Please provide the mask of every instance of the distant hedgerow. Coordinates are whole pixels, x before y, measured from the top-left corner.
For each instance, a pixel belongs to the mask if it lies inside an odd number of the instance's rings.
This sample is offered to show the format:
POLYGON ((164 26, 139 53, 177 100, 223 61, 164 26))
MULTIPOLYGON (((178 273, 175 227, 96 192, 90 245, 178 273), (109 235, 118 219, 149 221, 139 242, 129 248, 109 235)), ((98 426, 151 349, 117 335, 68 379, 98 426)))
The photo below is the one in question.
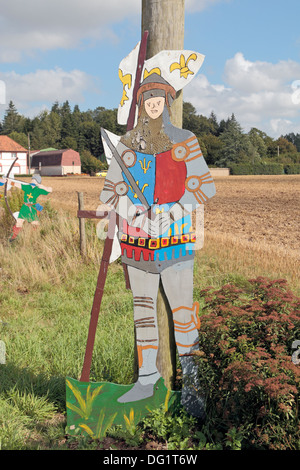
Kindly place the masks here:
POLYGON ((262 277, 250 280, 247 287, 241 289, 229 284, 216 291, 210 288, 200 291, 206 302, 205 313, 201 318, 200 341, 200 354, 198 358, 200 379, 207 396, 207 411, 211 422, 224 430, 234 428, 244 432, 244 446, 268 449, 300 449, 300 434, 298 408, 300 366, 292 362, 292 345, 295 340, 300 340, 300 299, 288 290, 285 280, 270 280, 262 277))

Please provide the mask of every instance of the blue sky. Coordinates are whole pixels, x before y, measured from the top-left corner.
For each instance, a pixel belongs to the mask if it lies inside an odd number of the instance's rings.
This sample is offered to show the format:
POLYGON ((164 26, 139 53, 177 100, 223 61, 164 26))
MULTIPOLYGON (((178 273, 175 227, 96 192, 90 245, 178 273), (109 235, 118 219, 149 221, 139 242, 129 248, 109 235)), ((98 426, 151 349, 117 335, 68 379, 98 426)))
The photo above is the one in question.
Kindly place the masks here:
MULTIPOLYGON (((0 79, 6 88, 5 102, 0 86, 0 118, 2 118, 8 103, 12 99, 20 113, 32 117, 38 115, 44 108, 49 109, 54 102, 69 100, 71 106, 78 104, 81 110, 93 109, 99 106, 114 108, 118 106, 122 93, 122 87, 118 77, 119 62, 135 47, 140 38, 141 18, 141 0, 84 0, 0 0, 0 79)), ((207 56, 197 76, 184 90, 184 100, 192 102, 198 113, 208 116, 213 110, 219 120, 228 117, 234 112, 246 133, 255 126, 275 138, 290 132, 300 133, 300 0, 186 0, 185 31, 185 48, 199 52, 207 56)))

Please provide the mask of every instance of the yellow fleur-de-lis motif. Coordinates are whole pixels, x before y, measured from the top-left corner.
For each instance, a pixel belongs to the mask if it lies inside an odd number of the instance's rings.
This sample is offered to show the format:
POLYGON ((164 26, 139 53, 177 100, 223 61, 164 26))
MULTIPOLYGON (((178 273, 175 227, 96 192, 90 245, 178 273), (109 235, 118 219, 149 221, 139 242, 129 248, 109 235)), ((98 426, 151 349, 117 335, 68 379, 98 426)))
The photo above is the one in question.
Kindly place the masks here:
POLYGON ((150 167, 151 162, 149 159, 147 166, 146 165, 146 159, 145 157, 143 161, 141 160, 139 160, 139 161, 141 165, 141 169, 143 170, 144 174, 146 174, 150 167))
POLYGON ((161 70, 157 67, 152 69, 148 72, 148 71, 149 70, 145 69, 143 78, 145 79, 146 78, 150 75, 154 73, 159 74, 157 75, 161 75, 161 70))
MULTIPOLYGON (((141 192, 144 193, 145 188, 149 186, 146 182, 142 187, 141 192)), ((134 193, 134 197, 136 200, 138 197, 137 193, 135 193, 134 192, 131 185, 130 186, 131 191, 134 193)), ((139 185, 139 181, 136 181, 136 184, 139 185)))
POLYGON ((123 73, 121 69, 119 69, 119 77, 123 85, 123 94, 121 100, 120 105, 123 106, 125 101, 129 100, 125 87, 127 86, 129 90, 130 89, 132 85, 132 78, 131 74, 129 74, 123 75, 123 73))
POLYGON ((194 53, 190 54, 190 55, 186 61, 185 58, 183 54, 180 55, 180 59, 179 63, 175 62, 170 66, 170 72, 171 72, 178 69, 180 70, 180 77, 182 77, 186 79, 189 74, 195 74, 188 67, 188 62, 191 60, 196 60, 198 56, 194 53))

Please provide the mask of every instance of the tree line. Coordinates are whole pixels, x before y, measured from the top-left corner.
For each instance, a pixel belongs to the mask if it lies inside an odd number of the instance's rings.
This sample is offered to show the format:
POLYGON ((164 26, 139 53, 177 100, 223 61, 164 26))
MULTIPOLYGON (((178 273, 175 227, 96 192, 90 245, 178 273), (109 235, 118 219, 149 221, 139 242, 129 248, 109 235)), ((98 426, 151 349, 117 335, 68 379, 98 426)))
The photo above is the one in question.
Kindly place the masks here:
MULTIPOLYGON (((10 101, 2 122, 0 122, 0 134, 7 135, 27 149, 30 147, 31 151, 52 148, 58 149, 71 148, 80 153, 82 164, 82 171, 90 173, 107 167, 101 137, 101 126, 118 135, 125 134, 126 128, 117 123, 117 109, 107 109, 103 107, 98 107, 93 110, 81 111, 76 104, 72 110, 68 101, 61 104, 55 101, 50 110, 44 110, 37 116, 33 118, 25 117, 18 112, 13 102, 10 101)), ((208 118, 198 114, 194 106, 188 102, 183 102, 183 128, 191 131, 197 136, 204 156, 208 165, 218 167, 230 167, 243 164, 252 165, 264 163, 291 165, 300 165, 300 134, 291 133, 275 139, 269 136, 264 132, 254 127, 246 134, 233 113, 228 119, 219 120, 213 111, 208 118)))
POLYGON ((81 159, 83 173, 94 173, 107 167, 101 136, 101 126, 117 134, 123 134, 125 131, 124 127, 117 124, 117 110, 110 110, 103 107, 98 107, 94 110, 81 111, 76 104, 72 110, 68 101, 61 104, 57 102, 53 104, 50 110, 44 110, 37 116, 33 118, 25 117, 18 112, 13 102, 11 100, 5 112, 3 120, 0 124, 0 134, 7 135, 27 149, 30 147, 31 152, 49 148, 54 149, 63 149, 70 148, 79 152, 81 159))
POLYGON ((209 118, 197 114, 194 106, 190 103, 183 103, 183 127, 192 131, 199 139, 202 151, 208 165, 219 167, 230 167, 234 164, 243 164, 241 163, 255 164, 263 162, 267 163, 300 164, 300 134, 296 134, 292 133, 275 139, 269 136, 264 132, 254 127, 247 133, 243 132, 242 128, 233 113, 227 120, 222 119, 219 123, 214 112, 210 114, 209 118))

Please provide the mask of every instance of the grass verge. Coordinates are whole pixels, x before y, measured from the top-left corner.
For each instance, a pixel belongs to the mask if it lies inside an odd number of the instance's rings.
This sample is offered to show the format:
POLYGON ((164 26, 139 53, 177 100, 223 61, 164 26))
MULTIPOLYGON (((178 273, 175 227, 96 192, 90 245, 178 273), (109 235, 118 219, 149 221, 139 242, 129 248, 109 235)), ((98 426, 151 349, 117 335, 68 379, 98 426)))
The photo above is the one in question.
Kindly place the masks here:
MULTIPOLYGON (((78 222, 75 217, 52 210, 47 204, 41 220, 41 228, 34 230, 26 224, 15 244, 8 243, 9 226, 3 223, 0 230, 0 338, 6 345, 6 364, 0 364, 0 449, 44 449, 71 448, 75 441, 66 440, 65 432, 66 420, 65 380, 67 376, 78 378, 81 371, 95 286, 101 259, 103 243, 97 239, 93 223, 87 223, 87 254, 84 260, 79 254, 78 222)), ((120 384, 131 384, 133 379, 134 337, 132 317, 133 307, 131 293, 125 289, 122 266, 117 262, 109 267, 96 337, 90 381, 105 381, 120 384)), ((285 277, 296 288, 294 276, 289 264, 276 263, 276 257, 265 255, 254 247, 242 247, 235 242, 208 235, 204 247, 196 256, 194 291, 196 300, 203 302, 200 291, 210 285, 218 288, 227 282, 233 282, 237 285, 245 286, 249 277, 267 275, 272 278, 285 277)), ((148 419, 153 428, 166 421, 169 427, 166 432, 171 448, 175 441, 188 448, 187 436, 171 434, 175 430, 165 416, 159 412, 148 419)), ((208 438, 198 429, 198 446, 209 449, 222 447, 218 436, 208 438)), ((136 429, 127 436, 118 429, 111 436, 122 436, 123 440, 141 446, 141 430, 135 440, 136 429)), ((225 448, 240 447, 239 436, 232 431, 229 438, 224 435, 222 439, 227 442, 225 448)), ((76 441, 76 448, 90 448, 97 445, 86 440, 76 441)), ((192 428, 195 423, 184 417, 185 426, 192 428)))

